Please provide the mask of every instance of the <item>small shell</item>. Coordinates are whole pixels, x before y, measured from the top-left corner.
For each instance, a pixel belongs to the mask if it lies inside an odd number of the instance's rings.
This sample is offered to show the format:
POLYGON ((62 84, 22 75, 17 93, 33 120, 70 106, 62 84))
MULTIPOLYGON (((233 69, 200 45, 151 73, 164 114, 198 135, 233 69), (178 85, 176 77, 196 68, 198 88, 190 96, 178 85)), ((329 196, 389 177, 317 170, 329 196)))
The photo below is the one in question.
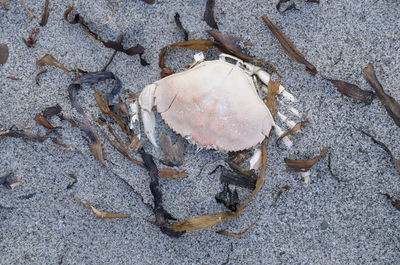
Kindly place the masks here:
POLYGON ((215 145, 221 150, 236 151, 250 148, 261 142, 268 134, 274 123, 273 119, 268 109, 259 97, 251 77, 239 67, 229 63, 217 60, 204 62, 189 70, 169 76, 156 82, 155 104, 165 122, 176 132, 185 137, 190 135, 197 144, 208 147, 215 145))

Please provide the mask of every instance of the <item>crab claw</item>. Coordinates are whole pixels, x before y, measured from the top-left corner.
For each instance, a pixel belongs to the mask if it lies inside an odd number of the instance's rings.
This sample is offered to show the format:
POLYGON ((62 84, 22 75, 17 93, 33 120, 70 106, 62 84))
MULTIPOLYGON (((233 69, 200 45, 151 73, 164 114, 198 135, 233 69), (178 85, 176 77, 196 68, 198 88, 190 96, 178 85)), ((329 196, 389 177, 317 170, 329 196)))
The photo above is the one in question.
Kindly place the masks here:
POLYGON ((154 105, 154 98, 156 86, 155 84, 151 84, 151 85, 146 86, 141 93, 139 97, 139 104, 141 108, 141 114, 143 122, 145 134, 152 144, 156 147, 158 147, 155 136, 155 116, 153 112, 152 113, 152 109, 154 105))

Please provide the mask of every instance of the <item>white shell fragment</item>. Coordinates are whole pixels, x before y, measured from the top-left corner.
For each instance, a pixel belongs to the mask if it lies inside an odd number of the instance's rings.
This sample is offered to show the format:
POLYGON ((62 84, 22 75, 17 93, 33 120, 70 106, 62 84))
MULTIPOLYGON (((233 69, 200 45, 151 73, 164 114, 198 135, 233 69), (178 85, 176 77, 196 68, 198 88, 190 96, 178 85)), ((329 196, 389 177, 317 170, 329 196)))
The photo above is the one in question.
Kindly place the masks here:
POLYGON ((250 158, 249 162, 250 166, 250 170, 255 169, 253 170, 257 170, 261 167, 262 153, 260 148, 259 148, 257 149, 256 149, 252 157, 250 158))
MULTIPOLYGON (((242 68, 226 62, 218 60, 203 62, 189 70, 169 76, 154 83, 155 87, 154 96, 154 104, 164 120, 174 131, 185 137, 190 136, 197 144, 208 147, 216 146, 221 150, 236 151, 250 148, 260 143, 269 133, 274 123, 273 119, 268 109, 259 97, 251 77, 242 68)), ((152 102, 147 102, 150 106, 152 102)))

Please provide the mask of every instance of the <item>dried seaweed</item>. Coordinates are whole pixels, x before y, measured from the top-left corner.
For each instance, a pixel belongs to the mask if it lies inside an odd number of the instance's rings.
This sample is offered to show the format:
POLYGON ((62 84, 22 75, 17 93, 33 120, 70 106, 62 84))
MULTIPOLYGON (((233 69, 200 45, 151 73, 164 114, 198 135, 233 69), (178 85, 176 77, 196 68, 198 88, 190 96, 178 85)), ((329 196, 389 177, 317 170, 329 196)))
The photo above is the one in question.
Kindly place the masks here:
POLYGON ((27 46, 28 47, 30 48, 34 46, 35 43, 36 45, 37 40, 37 36, 38 36, 40 29, 39 31, 39 27, 34 27, 36 28, 33 28, 30 34, 29 33, 28 39, 22 38, 22 39, 27 46))
POLYGON ((41 114, 37 114, 34 119, 37 122, 44 127, 48 129, 53 130, 61 127, 57 126, 54 126, 48 121, 46 117, 41 114))
MULTIPOLYGON (((106 138, 114 148, 131 161, 140 166, 144 167, 143 163, 133 158, 121 139, 114 131, 112 127, 108 124, 99 119, 92 116, 96 122, 103 126, 107 127, 108 131, 112 134, 115 140, 116 141, 111 140, 106 134, 105 136, 106 138)), ((139 147, 140 149, 141 144, 140 141, 133 146, 134 151, 136 151, 139 147)))
POLYGON ((74 199, 82 203, 87 207, 92 210, 92 211, 97 217, 101 219, 116 218, 128 218, 132 216, 129 214, 122 214, 110 212, 100 211, 93 206, 88 202, 85 203, 77 197, 73 196, 74 199))
POLYGON ((215 195, 216 202, 224 204, 225 207, 234 212, 237 210, 240 205, 240 202, 238 194, 236 189, 232 192, 230 189, 228 184, 224 184, 226 185, 223 185, 223 189, 222 191, 215 195))
POLYGON ((313 75, 317 74, 317 69, 312 64, 308 62, 302 54, 289 39, 282 31, 279 27, 270 20, 268 18, 266 15, 262 15, 262 18, 269 28, 273 34, 277 39, 281 45, 286 54, 293 60, 297 62, 306 66, 307 71, 308 71, 313 75))
POLYGON ((116 51, 122 52, 130 56, 135 55, 139 55, 140 59, 140 63, 144 66, 149 65, 142 57, 143 51, 144 53, 144 48, 139 44, 138 44, 127 49, 123 47, 122 42, 109 41, 105 41, 96 33, 92 31, 89 27, 87 23, 82 16, 78 13, 75 14, 73 19, 71 20, 68 18, 70 14, 76 7, 69 7, 64 13, 64 19, 70 24, 79 24, 90 39, 97 43, 102 43, 105 47, 113 49, 116 51))
POLYGON ((257 220, 254 222, 243 231, 238 233, 230 232, 229 232, 225 230, 223 230, 217 231, 217 233, 222 235, 234 237, 241 237, 247 233, 256 223, 259 220, 257 220))
POLYGON ((222 167, 222 170, 220 178, 221 183, 231 184, 237 186, 245 188, 252 190, 255 188, 256 181, 257 179, 252 176, 244 176, 240 174, 235 173, 235 172, 222 167))
POLYGON ((9 55, 9 49, 7 45, 5 44, 0 44, 0 64, 5 64, 8 59, 9 55))
POLYGON ((41 22, 40 20, 39 25, 43 27, 44 26, 47 24, 49 15, 49 0, 45 0, 44 4, 43 13, 42 11, 41 22))
POLYGON ((7 75, 6 78, 17 81, 21 80, 23 79, 18 77, 7 75))
POLYGON ((11 129, 6 132, 4 132, 0 133, 0 140, 7 137, 17 138, 21 138, 25 140, 36 142, 44 142, 49 137, 41 136, 36 134, 30 133, 27 132, 22 130, 17 130, 11 129))
POLYGON ((214 18, 214 12, 215 0, 207 0, 205 9, 204 16, 203 17, 205 21, 210 27, 215 29, 217 30, 219 29, 217 24, 214 18))
POLYGON ((36 74, 35 79, 34 79, 36 84, 39 85, 39 76, 47 72, 47 69, 42 69, 41 71, 36 74))
POLYGON ((141 0, 144 2, 148 4, 154 4, 155 2, 155 0, 141 0))
POLYGON ((36 19, 36 17, 30 9, 24 4, 22 0, 20 0, 20 2, 23 7, 29 15, 29 21, 32 21, 35 17, 36 19))
POLYGON ((191 49, 205 51, 211 47, 216 45, 216 43, 212 41, 204 39, 194 39, 196 40, 192 40, 170 44, 164 47, 160 50, 159 59, 159 66, 161 69, 165 68, 165 55, 169 48, 174 47, 181 47, 187 49, 191 49))
POLYGON ((319 155, 318 156, 311 159, 305 160, 297 160, 286 158, 284 160, 286 164, 287 167, 286 168, 287 171, 292 171, 292 170, 301 172, 305 172, 309 170, 326 152, 328 149, 328 147, 323 147, 319 155))
POLYGON ((364 90, 353 84, 344 81, 328 79, 338 90, 341 93, 346 96, 354 99, 359 100, 367 104, 371 103, 375 95, 373 92, 364 90))
POLYGON ((279 189, 274 198, 273 205, 275 205, 278 199, 279 199, 283 192, 288 191, 290 189, 290 185, 288 184, 283 185, 280 189, 279 189))
POLYGON ((218 43, 224 48, 226 49, 226 52, 232 54, 241 59, 246 60, 251 60, 253 59, 244 48, 240 46, 240 42, 243 41, 238 37, 232 35, 224 34, 216 30, 207 30, 207 31, 216 41, 218 43))
POLYGON ((187 29, 184 28, 181 22, 179 13, 176 13, 174 17, 175 22, 178 28, 183 32, 184 36, 184 41, 188 41, 189 37, 189 33, 187 29))
POLYGON ((173 144, 171 139, 169 135, 164 132, 161 136, 159 141, 161 149, 164 153, 164 158, 161 162, 166 165, 171 167, 175 166, 179 166, 183 164, 184 158, 184 143, 182 138, 179 138, 176 143, 173 144))
POLYGON ((98 161, 105 165, 103 151, 100 138, 96 131, 94 129, 90 124, 89 120, 85 117, 82 120, 81 125, 81 129, 85 132, 89 139, 90 140, 89 145, 91 151, 98 161))
POLYGON ((383 104, 391 118, 393 119, 396 124, 396 125, 400 127, 400 104, 392 97, 386 93, 385 92, 382 86, 376 76, 375 71, 372 64, 368 64, 368 66, 362 70, 363 73, 365 78, 374 89, 377 96, 383 104))
POLYGON ((155 224, 160 227, 161 231, 171 237, 177 238, 183 235, 185 231, 178 231, 171 229, 168 223, 168 220, 177 220, 163 208, 162 194, 159 183, 159 172, 157 167, 154 162, 153 158, 150 154, 146 153, 142 146, 139 151, 146 168, 150 177, 150 189, 152 194, 154 198, 154 205, 153 212, 155 216, 155 224))
POLYGON ((264 182, 264 175, 266 170, 266 166, 267 156, 266 146, 268 142, 268 139, 263 142, 262 147, 262 166, 260 172, 259 177, 256 182, 256 186, 251 195, 235 212, 220 212, 213 214, 200 216, 177 221, 172 224, 173 231, 180 232, 195 230, 201 229, 207 227, 220 223, 227 219, 237 217, 243 210, 252 200, 261 188, 264 182))
POLYGON ((277 10, 282 13, 292 9, 294 9, 298 10, 294 1, 288 0, 280 0, 276 6, 277 10), (283 6, 283 8, 280 7, 283 6), (291 3, 288 3, 289 2, 291 3))
POLYGON ((165 179, 176 178, 186 178, 187 176, 187 175, 186 171, 180 171, 170 168, 163 168, 159 169, 159 175, 160 177, 165 179))
POLYGON ((268 83, 268 88, 266 100, 266 104, 274 120, 275 118, 277 109, 276 104, 276 98, 279 92, 280 81, 274 81, 270 80, 268 83))
POLYGON ((68 69, 63 65, 56 59, 51 55, 49 54, 45 54, 42 58, 37 61, 36 64, 42 66, 46 65, 50 65, 58 68, 66 72, 72 72, 72 71, 68 69))
POLYGON ((395 166, 398 171, 399 173, 400 171, 400 160, 396 158, 388 147, 382 142, 377 140, 377 139, 367 132, 363 131, 364 130, 359 129, 359 131, 371 138, 375 143, 379 145, 389 154, 392 159, 395 166))
POLYGON ((306 121, 302 121, 298 123, 292 128, 277 138, 276 142, 277 142, 284 138, 285 137, 290 135, 296 132, 302 128, 305 124, 309 124, 310 123, 307 119, 306 121))

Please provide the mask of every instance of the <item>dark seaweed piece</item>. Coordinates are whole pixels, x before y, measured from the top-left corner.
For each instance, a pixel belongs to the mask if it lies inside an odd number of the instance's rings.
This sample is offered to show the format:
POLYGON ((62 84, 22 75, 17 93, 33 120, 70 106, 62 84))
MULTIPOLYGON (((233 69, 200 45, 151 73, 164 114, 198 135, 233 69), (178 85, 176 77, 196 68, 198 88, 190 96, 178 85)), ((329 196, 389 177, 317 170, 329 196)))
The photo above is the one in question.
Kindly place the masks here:
POLYGON ((61 106, 58 104, 57 104, 54 106, 45 108, 43 112, 43 116, 47 119, 50 119, 52 117, 60 114, 62 110, 61 106))
POLYGON ((4 64, 7 60, 9 55, 9 49, 7 45, 5 44, 0 44, 0 64, 4 64))
POLYGON ((115 79, 116 83, 114 87, 110 93, 108 99, 108 103, 110 106, 114 98, 120 91, 122 87, 122 83, 119 78, 115 76, 112 72, 89 72, 82 76, 77 80, 72 83, 68 89, 70 96, 71 104, 75 107, 71 98, 71 95, 76 97, 76 94, 81 85, 86 83, 91 84, 110 79, 115 79))
POLYGON ((144 2, 148 4, 154 4, 155 2, 155 0, 141 0, 144 2))
POLYGON ((392 199, 394 198, 387 193, 383 194, 382 192, 382 195, 385 195, 387 199, 391 201, 392 205, 398 210, 400 211, 400 200, 398 200, 392 199))
POLYGON ((228 52, 229 53, 234 55, 239 58, 246 60, 250 59, 251 57, 245 49, 240 46, 240 42, 243 41, 238 37, 231 35, 224 34, 216 30, 207 30, 208 33, 215 39, 217 43, 221 44, 228 52))
POLYGON ((79 113, 83 115, 84 113, 83 109, 77 101, 77 98, 78 90, 82 87, 78 84, 71 84, 68 88, 68 92, 70 101, 73 108, 75 108, 78 112, 79 113))
POLYGON ((231 184, 234 185, 252 190, 255 188, 256 180, 256 179, 250 176, 251 177, 245 177, 234 172, 223 167, 222 166, 222 170, 220 178, 221 183, 231 184))
POLYGON ((81 127, 82 131, 84 131, 88 137, 90 141, 89 146, 91 151, 96 158, 104 165, 105 165, 103 151, 100 138, 96 131, 94 129, 90 124, 89 120, 84 116, 81 123, 81 127))
POLYGON ((28 35, 28 39, 22 38, 24 42, 27 46, 28 48, 33 47, 33 46, 37 41, 37 37, 39 32, 39 28, 38 27, 34 27, 36 28, 33 28, 29 36, 28 35))
POLYGON ((319 4, 320 2, 320 0, 306 0, 306 2, 315 3, 319 4))
POLYGON ((142 158, 144 164, 147 170, 150 177, 150 189, 152 194, 154 198, 154 206, 153 211, 156 220, 155 223, 158 227, 159 226, 161 231, 171 237, 177 238, 183 235, 186 232, 176 232, 171 229, 167 221, 170 220, 177 220, 163 208, 162 194, 159 183, 158 169, 154 161, 152 156, 146 152, 142 146, 138 151, 142 158))
POLYGON ((114 50, 122 52, 130 56, 138 54, 142 54, 144 52, 144 48, 139 44, 138 44, 127 49, 125 49, 121 43, 113 41, 106 41, 108 42, 103 42, 103 45, 108 48, 114 49, 114 50))
POLYGON ((384 143, 377 140, 377 139, 367 132, 363 131, 364 130, 359 129, 359 131, 371 138, 374 142, 382 147, 391 157, 395 166, 398 171, 399 173, 400 171, 400 160, 395 157, 391 151, 384 143))
POLYGON ((181 29, 184 35, 184 40, 187 41, 188 41, 189 37, 188 38, 189 33, 188 32, 183 26, 181 22, 179 13, 176 13, 174 17, 175 22, 178 28, 181 29))
POLYGON ((42 136, 35 134, 29 133, 22 130, 15 130, 11 129, 6 132, 0 133, 0 140, 6 137, 21 138, 25 140, 27 140, 35 142, 42 142, 49 138, 48 137, 42 136))
POLYGON ((240 202, 236 188, 233 192, 230 189, 228 184, 225 184, 222 191, 215 195, 215 200, 216 198, 217 203, 223 203, 225 207, 234 212, 237 210, 240 205, 240 202))
POLYGON ((17 198, 22 199, 29 199, 35 196, 37 193, 35 192, 36 193, 32 193, 25 195, 20 196, 17 198))
POLYGON ((273 205, 275 205, 278 199, 279 199, 283 192, 284 192, 290 189, 290 185, 288 184, 283 185, 280 189, 279 189, 274 198, 273 205))
POLYGON ((292 1, 290 4, 285 4, 287 3, 291 1, 292 0, 280 0, 276 6, 277 10, 282 13, 289 10, 294 9, 298 10, 296 6, 295 2, 292 1), (284 5, 283 9, 281 9, 282 4, 284 5))
POLYGON ((47 24, 49 15, 49 0, 45 0, 44 5, 43 11, 42 13, 41 20, 39 24, 39 25, 43 27, 44 26, 47 24))
POLYGON ((362 70, 363 73, 365 78, 368 82, 374 89, 376 93, 377 96, 383 104, 391 118, 393 119, 396 124, 396 125, 400 127, 400 104, 392 97, 386 93, 385 92, 382 86, 376 76, 375 71, 372 64, 368 64, 368 66, 362 70))
POLYGON ((277 39, 281 45, 284 51, 290 58, 298 63, 303 64, 305 65, 308 72, 313 75, 317 74, 317 69, 310 63, 306 60, 304 56, 289 39, 282 31, 277 25, 270 20, 268 18, 266 15, 262 15, 262 18, 267 25, 270 30, 277 39))
POLYGON ((206 5, 206 6, 203 18, 204 18, 205 22, 211 27, 218 30, 219 29, 217 24, 214 18, 214 12, 215 0, 207 0, 206 5))
POLYGON ((140 63, 144 66, 149 65, 142 57, 143 51, 144 53, 144 48, 139 44, 138 44, 127 49, 122 46, 122 40, 117 42, 113 41, 105 41, 96 33, 92 31, 89 27, 87 23, 84 19, 79 13, 75 14, 74 18, 71 20, 68 19, 69 14, 76 8, 74 7, 69 7, 64 13, 64 18, 68 23, 73 24, 80 24, 82 28, 89 38, 96 42, 101 42, 105 47, 113 49, 117 51, 123 52, 130 56, 135 55, 139 55, 140 59, 140 63))
POLYGON ((35 82, 38 86, 39 84, 39 76, 47 72, 47 69, 43 69, 39 72, 38 73, 35 77, 35 82))
POLYGON ((375 95, 373 92, 364 90, 353 84, 340 80, 336 80, 328 79, 338 90, 341 93, 346 96, 354 99, 359 100, 367 104, 371 103, 375 95))

